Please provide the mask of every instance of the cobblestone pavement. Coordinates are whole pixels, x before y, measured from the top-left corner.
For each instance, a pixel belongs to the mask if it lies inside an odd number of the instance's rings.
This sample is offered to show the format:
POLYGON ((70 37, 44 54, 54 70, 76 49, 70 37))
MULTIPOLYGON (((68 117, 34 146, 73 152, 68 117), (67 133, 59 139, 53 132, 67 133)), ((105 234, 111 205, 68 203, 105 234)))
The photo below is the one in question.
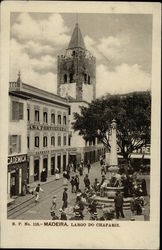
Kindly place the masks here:
MULTIPOLYGON (((51 218, 50 212, 50 208, 52 204, 52 199, 53 195, 57 195, 57 204, 56 215, 60 216, 59 215, 59 211, 58 211, 62 206, 62 197, 63 191, 65 186, 64 185, 63 178, 58 179, 60 180, 51 179, 50 182, 41 184, 41 186, 44 192, 40 192, 40 201, 36 204, 33 198, 33 202, 34 206, 29 210, 24 213, 19 215, 16 219, 37 220, 50 220, 51 218)), ((101 180, 101 176, 99 163, 93 163, 90 171, 89 176, 91 183, 92 184, 93 183, 95 178, 98 178, 99 182, 101 180)), ((71 193, 71 186, 69 182, 68 184, 68 207, 66 211, 69 218, 72 214, 72 207, 75 203, 76 195, 75 193, 71 193)), ((83 176, 79 176, 80 180, 80 187, 82 191, 84 188, 83 177, 84 179, 85 174, 87 174, 87 169, 84 169, 83 176)), ((148 197, 146 197, 147 203, 148 201, 145 211, 145 217, 148 221, 149 215, 149 201, 148 197)), ((126 218, 121 220, 130 220, 131 216, 132 216, 130 210, 125 210, 124 213, 126 218)), ((84 213, 85 216, 84 219, 87 220, 89 219, 89 214, 87 208, 85 208, 84 213)), ((145 176, 148 192, 149 190, 149 176, 145 176)), ((98 209, 98 212, 99 216, 102 214, 100 209, 98 209)), ((72 171, 71 176, 76 175, 72 171)), ((27 199, 28 195, 26 195, 23 199, 27 199)))

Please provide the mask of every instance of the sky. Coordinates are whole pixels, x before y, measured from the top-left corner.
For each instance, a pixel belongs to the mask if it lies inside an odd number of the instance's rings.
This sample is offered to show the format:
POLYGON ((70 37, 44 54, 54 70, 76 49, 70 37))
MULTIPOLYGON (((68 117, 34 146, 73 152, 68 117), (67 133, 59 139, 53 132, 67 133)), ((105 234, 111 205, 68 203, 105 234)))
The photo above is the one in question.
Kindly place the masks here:
POLYGON ((76 15, 76 13, 32 13, 23 12, 19 13, 11 13, 10 24, 10 81, 15 81, 19 70, 21 73, 21 78, 23 82, 54 93, 57 93, 57 56, 64 53, 68 45, 77 19, 83 36, 86 47, 96 58, 96 96, 99 97, 107 93, 113 94, 118 93, 128 93, 134 91, 142 91, 151 89, 152 31, 152 15, 146 14, 110 14, 80 13, 76 15))

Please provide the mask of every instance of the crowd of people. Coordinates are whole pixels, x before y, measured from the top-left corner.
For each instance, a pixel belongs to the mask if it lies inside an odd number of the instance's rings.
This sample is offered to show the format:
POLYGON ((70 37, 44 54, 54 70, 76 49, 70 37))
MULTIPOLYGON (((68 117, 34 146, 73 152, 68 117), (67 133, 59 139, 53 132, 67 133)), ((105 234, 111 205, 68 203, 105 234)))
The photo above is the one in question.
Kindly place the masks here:
MULTIPOLYGON (((58 209, 57 201, 57 197, 55 194, 52 199, 52 204, 50 208, 50 213, 53 220, 84 220, 84 218, 91 220, 111 220, 115 218, 119 219, 120 217, 124 218, 125 216, 123 211, 124 199, 130 197, 130 209, 132 213, 132 216, 142 214, 145 206, 145 199, 144 197, 148 195, 147 192, 146 182, 139 172, 134 171, 131 166, 125 166, 123 170, 122 166, 117 173, 111 173, 111 179, 109 175, 109 167, 106 165, 103 157, 101 157, 100 162, 100 169, 101 177, 95 178, 93 182, 91 177, 89 178, 91 171, 92 166, 88 160, 86 163, 82 160, 79 164, 70 163, 63 170, 63 182, 64 190, 62 196, 62 207, 58 209), (96 201, 96 197, 108 197, 107 189, 110 187, 118 188, 117 189, 112 207, 107 207, 106 205, 102 205, 96 201), (74 199, 73 205, 69 204, 69 192, 73 193, 74 199), (70 212, 67 211, 71 208, 70 212), (84 189, 83 186, 82 181, 84 185, 84 189)), ((32 192, 35 196, 35 202, 38 202, 39 198, 39 193, 44 192, 39 183, 32 192)), ((56 174, 56 180, 60 178, 58 171, 56 174)))

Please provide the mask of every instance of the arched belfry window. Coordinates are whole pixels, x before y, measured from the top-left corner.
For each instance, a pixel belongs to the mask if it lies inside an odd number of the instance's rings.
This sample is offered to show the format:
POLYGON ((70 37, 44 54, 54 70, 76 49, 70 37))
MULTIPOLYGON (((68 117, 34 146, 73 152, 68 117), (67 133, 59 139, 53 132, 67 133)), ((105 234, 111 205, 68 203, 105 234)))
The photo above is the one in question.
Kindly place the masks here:
POLYGON ((75 51, 74 52, 73 50, 72 55, 75 56, 75 51))
POLYGON ((88 84, 92 83, 91 82, 90 76, 88 76, 88 84))
POLYGON ((67 74, 64 74, 64 83, 67 83, 67 74))
POLYGON ((73 74, 71 72, 69 76, 70 79, 70 83, 74 82, 73 81, 73 74))
POLYGON ((87 74, 84 74, 84 83, 87 83, 87 74))

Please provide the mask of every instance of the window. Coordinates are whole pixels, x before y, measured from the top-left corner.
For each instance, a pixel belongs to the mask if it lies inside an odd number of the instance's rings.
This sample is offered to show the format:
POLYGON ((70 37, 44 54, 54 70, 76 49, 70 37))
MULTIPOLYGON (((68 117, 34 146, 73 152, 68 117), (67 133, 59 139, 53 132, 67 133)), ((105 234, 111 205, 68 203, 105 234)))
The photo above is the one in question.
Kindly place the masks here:
POLYGON ((70 79, 70 83, 74 82, 73 81, 73 74, 71 72, 69 76, 70 79))
POLYGON ((21 151, 21 135, 10 135, 9 138, 9 154, 16 153, 20 153, 21 151))
POLYGON ((43 112, 43 122, 46 123, 48 122, 48 116, 47 112, 43 112))
POLYGON ((68 75, 64 74, 64 83, 67 83, 67 76, 68 75))
POLYGON ((37 135, 35 138, 35 147, 39 147, 39 137, 37 135))
POLYGON ((55 137, 53 135, 51 138, 51 146, 55 146, 55 137))
POLYGON ((43 147, 47 147, 47 136, 44 136, 43 139, 43 147))
POLYGON ((29 150, 30 146, 30 139, 28 135, 27 137, 27 147, 29 150))
POLYGON ((30 121, 30 111, 31 110, 27 109, 27 121, 30 121))
POLYGON ((51 115, 51 123, 54 124, 55 124, 55 114, 53 112, 51 115))
POLYGON ((71 146, 71 136, 69 136, 68 139, 68 145, 71 146))
POLYGON ((61 124, 61 115, 58 115, 58 124, 61 124))
POLYGON ((74 52, 73 50, 72 55, 75 56, 75 51, 74 52))
POLYGON ((39 122, 39 111, 37 110, 35 110, 35 121, 38 122, 39 122))
POLYGON ((64 146, 66 146, 66 136, 64 136, 63 141, 64 142, 64 146))
POLYGON ((12 120, 22 120, 23 118, 23 103, 18 103, 20 102, 13 101, 12 104, 12 120))
POLYGON ((92 83, 91 82, 90 76, 88 76, 88 84, 92 83))
POLYGON ((66 116, 64 116, 63 119, 63 125, 66 125, 66 116))
POLYGON ((58 136, 58 146, 61 146, 61 136, 58 136))

